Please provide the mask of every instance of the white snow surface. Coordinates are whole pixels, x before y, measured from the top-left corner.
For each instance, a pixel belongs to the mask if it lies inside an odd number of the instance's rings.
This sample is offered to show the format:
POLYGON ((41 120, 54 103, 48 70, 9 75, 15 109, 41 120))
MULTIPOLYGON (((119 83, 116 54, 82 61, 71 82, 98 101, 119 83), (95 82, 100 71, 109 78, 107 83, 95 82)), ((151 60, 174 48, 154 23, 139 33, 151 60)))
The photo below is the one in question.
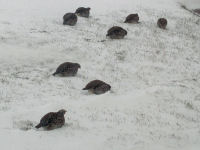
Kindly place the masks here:
POLYGON ((44 0, 0 0, 0 121, 0 150, 7 150, 198 150, 200 146, 200 18, 180 8, 177 0, 44 0), (34 127, 43 115, 49 112, 56 111, 62 108, 68 110, 65 116, 66 122, 64 127, 52 131, 36 130, 34 127), (75 11, 79 6, 91 7, 91 15, 89 19, 79 17, 77 25, 73 27, 62 25, 62 18, 65 13, 75 11), (76 77, 53 77, 52 74, 58 65, 67 61, 81 63, 81 68, 76 77), (88 82, 95 79, 100 79, 112 85, 112 91, 102 95, 93 95, 82 89, 88 82), (108 29, 114 25, 122 26, 128 31, 128 35, 123 40, 110 40, 105 36, 108 29), (141 23, 132 25, 123 23, 126 16, 131 13, 139 13, 141 23), (168 21, 167 31, 157 28, 156 24, 158 17, 166 17, 168 21))

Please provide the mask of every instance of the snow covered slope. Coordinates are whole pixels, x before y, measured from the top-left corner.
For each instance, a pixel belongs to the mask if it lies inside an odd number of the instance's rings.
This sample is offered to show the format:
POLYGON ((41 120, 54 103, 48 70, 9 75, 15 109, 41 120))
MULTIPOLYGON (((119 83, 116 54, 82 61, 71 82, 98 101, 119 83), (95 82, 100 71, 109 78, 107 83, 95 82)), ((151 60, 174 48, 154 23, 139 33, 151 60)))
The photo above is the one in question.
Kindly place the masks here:
POLYGON ((7 150, 107 150, 155 150, 159 149, 180 150, 198 150, 200 145, 200 18, 180 8, 175 0, 58 0, 0 0, 0 122, 0 150, 7 150), (45 113, 58 110, 62 108, 67 109, 66 124, 63 128, 51 131, 36 130, 34 127, 45 113), (91 17, 87 19, 79 17, 77 25, 73 27, 62 25, 62 16, 67 12, 73 12, 80 6, 91 7, 91 17), (66 61, 78 62, 82 65, 76 77, 66 78, 53 77, 52 74, 58 65, 66 61), (109 83, 112 87, 112 91, 102 95, 93 95, 81 90, 88 82, 95 79, 99 79, 109 83), (124 40, 110 40, 105 37, 107 30, 114 25, 122 26, 129 32, 124 40), (139 13, 141 24, 131 25, 123 23, 124 19, 130 13, 139 13), (159 17, 166 17, 169 23, 166 31, 157 28, 156 22, 159 17))

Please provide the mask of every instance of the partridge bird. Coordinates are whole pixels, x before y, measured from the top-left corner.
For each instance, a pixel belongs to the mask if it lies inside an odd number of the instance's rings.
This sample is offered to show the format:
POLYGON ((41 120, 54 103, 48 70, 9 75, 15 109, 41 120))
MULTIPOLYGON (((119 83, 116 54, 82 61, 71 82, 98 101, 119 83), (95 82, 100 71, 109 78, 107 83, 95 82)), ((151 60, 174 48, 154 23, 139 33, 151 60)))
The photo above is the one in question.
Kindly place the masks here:
POLYGON ((115 26, 111 28, 107 31, 107 35, 105 36, 108 36, 112 39, 120 39, 125 38, 123 37, 127 35, 127 31, 121 27, 115 26))
POLYGON ((138 14, 131 14, 127 16, 124 22, 125 23, 138 23, 139 22, 139 18, 138 14))
POLYGON ((88 18, 90 14, 90 9, 92 8, 87 7, 89 8, 80 7, 74 12, 79 16, 88 18))
POLYGON ((50 112, 45 115, 41 118, 40 123, 36 126, 34 127, 37 128, 43 127, 46 128, 47 130, 51 130, 62 127, 65 123, 65 119, 64 116, 66 112, 66 110, 62 109, 57 112, 50 112))
POLYGON ((66 62, 58 66, 58 68, 57 68, 55 73, 53 73, 54 76, 58 74, 62 76, 75 76, 77 73, 79 68, 81 68, 80 64, 76 63, 68 62, 66 62))
POLYGON ((159 19, 158 19, 157 23, 158 27, 162 29, 166 29, 167 24, 167 20, 165 18, 161 18, 159 19))
POLYGON ((196 9, 193 10, 193 11, 198 14, 200 14, 200 8, 196 9))
POLYGON ((74 26, 77 22, 78 18, 77 20, 77 17, 75 13, 66 13, 63 17, 63 25, 67 25, 74 26))
POLYGON ((85 86, 86 87, 82 89, 84 90, 88 90, 92 92, 93 93, 99 95, 97 94, 102 94, 110 90, 111 88, 112 87, 108 84, 100 80, 94 80, 90 82, 85 86))

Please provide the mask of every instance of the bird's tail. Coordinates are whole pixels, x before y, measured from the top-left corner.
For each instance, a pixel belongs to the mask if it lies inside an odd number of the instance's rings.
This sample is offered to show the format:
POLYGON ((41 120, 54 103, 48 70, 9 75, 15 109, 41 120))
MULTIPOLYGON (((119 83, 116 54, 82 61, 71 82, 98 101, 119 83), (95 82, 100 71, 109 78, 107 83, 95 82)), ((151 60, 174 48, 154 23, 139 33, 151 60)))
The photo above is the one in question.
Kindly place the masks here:
POLYGON ((88 88, 84 87, 86 88, 81 89, 84 90, 88 90, 88 88))
POLYGON ((58 73, 56 72, 52 74, 54 76, 58 73))
POLYGON ((34 127, 37 128, 37 129, 41 127, 41 126, 40 122, 37 126, 34 127))

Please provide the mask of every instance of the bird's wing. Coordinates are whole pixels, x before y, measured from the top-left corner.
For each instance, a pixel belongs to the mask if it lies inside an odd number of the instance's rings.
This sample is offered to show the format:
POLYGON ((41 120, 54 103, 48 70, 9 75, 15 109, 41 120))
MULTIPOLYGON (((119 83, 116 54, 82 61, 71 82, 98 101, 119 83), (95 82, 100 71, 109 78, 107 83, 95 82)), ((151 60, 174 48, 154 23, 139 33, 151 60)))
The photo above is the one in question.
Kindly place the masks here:
POLYGON ((51 112, 47 114, 43 117, 42 117, 41 121, 41 125, 44 126, 48 126, 50 122, 51 123, 52 122, 54 113, 52 112, 51 112))

